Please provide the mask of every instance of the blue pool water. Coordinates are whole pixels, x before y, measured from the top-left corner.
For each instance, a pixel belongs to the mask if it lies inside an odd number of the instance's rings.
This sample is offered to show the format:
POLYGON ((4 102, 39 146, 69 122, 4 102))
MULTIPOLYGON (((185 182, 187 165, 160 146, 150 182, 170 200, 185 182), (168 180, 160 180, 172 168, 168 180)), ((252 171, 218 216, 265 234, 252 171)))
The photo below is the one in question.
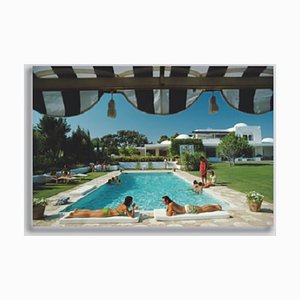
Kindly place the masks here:
POLYGON ((124 198, 129 195, 133 197, 135 202, 141 210, 151 210, 165 207, 162 203, 162 196, 168 196, 177 203, 181 205, 190 204, 196 205, 217 204, 221 204, 223 209, 227 204, 211 196, 204 191, 199 194, 195 193, 191 189, 192 184, 187 182, 170 172, 166 173, 124 173, 119 176, 122 184, 106 184, 82 198, 75 203, 67 207, 64 211, 71 211, 75 209, 90 209, 94 210, 106 207, 114 208, 124 201, 124 198))

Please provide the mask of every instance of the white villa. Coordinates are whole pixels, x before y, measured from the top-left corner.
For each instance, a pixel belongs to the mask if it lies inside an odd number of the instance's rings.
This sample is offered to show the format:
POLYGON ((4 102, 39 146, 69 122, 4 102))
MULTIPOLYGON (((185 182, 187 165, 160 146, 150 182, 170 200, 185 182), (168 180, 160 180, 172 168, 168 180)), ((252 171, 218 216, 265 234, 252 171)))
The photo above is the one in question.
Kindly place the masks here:
MULTIPOLYGON (((185 134, 181 134, 175 138, 178 139, 201 139, 203 143, 205 150, 207 158, 211 161, 221 161, 221 158, 217 156, 217 152, 216 149, 222 138, 226 135, 231 132, 235 132, 236 135, 247 138, 250 145, 253 146, 254 151, 252 159, 256 160, 260 160, 262 158, 268 160, 273 160, 273 138, 263 138, 262 140, 261 127, 259 126, 249 126, 244 123, 238 123, 231 128, 225 129, 197 129, 193 130, 191 135, 185 134)), ((141 155, 145 155, 149 154, 156 155, 166 156, 169 148, 171 144, 171 141, 163 141, 162 143, 154 144, 145 144, 144 147, 137 147, 141 155)))

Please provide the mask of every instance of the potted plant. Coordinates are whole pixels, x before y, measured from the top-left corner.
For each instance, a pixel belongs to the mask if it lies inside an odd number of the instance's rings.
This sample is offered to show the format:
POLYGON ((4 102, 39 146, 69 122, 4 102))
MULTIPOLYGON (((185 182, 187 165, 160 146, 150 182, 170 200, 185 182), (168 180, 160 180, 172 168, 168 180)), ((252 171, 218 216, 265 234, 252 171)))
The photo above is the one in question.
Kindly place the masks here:
POLYGON ((259 212, 261 208, 261 205, 263 201, 264 196, 261 194, 255 191, 251 191, 247 193, 246 196, 248 203, 250 211, 257 212, 259 212))
POLYGON ((48 200, 44 198, 33 198, 33 219, 42 219, 44 215, 45 207, 47 206, 48 202, 48 200))

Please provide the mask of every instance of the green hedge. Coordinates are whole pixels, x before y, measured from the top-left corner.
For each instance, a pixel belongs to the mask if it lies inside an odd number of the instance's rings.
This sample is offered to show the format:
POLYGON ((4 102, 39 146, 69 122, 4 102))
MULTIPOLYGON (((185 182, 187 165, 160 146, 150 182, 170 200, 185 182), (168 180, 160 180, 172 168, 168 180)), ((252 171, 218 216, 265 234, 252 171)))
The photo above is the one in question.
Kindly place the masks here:
POLYGON ((173 156, 178 155, 180 155, 179 146, 182 145, 194 145, 194 152, 205 152, 204 149, 204 147, 201 139, 177 139, 173 138, 172 140, 171 138, 171 153, 173 156))
POLYGON ((184 152, 181 157, 181 161, 183 170, 188 171, 192 171, 199 170, 200 160, 201 156, 205 157, 205 153, 203 152, 196 152, 193 154, 192 154, 188 152, 184 152))
POLYGON ((114 160, 120 162, 153 162, 164 161, 165 157, 161 156, 118 156, 114 157, 114 160))

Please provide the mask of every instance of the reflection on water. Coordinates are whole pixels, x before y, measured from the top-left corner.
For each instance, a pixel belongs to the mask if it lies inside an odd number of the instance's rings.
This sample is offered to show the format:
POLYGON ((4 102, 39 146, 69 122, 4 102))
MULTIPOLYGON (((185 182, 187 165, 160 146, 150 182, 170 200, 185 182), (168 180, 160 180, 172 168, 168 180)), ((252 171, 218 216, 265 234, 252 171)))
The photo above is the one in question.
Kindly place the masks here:
POLYGON ((192 191, 192 184, 190 184, 171 173, 124 173, 119 176, 122 184, 106 184, 75 203, 67 207, 64 211, 70 211, 76 208, 81 209, 100 209, 106 207, 115 207, 124 201, 124 198, 129 195, 133 197, 135 202, 141 210, 151 210, 165 207, 162 203, 162 197, 166 195, 179 204, 183 205, 188 204, 198 205, 215 204, 220 204, 224 207, 225 203, 207 194, 205 191, 199 194, 192 191))

